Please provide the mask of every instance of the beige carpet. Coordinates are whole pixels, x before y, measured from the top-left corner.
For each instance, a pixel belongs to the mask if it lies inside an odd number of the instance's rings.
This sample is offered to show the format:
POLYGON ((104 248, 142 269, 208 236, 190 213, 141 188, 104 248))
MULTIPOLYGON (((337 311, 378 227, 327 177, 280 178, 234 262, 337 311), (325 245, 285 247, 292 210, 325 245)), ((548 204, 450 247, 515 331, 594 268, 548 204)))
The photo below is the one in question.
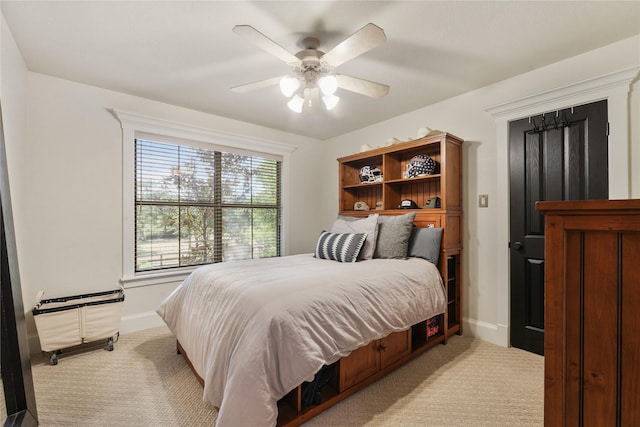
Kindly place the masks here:
MULTIPOLYGON (((520 350, 503 348, 465 336, 454 336, 447 345, 437 346, 418 358, 308 422, 305 426, 539 426, 543 424, 543 358, 520 350)), ((39 419, 42 426, 199 426, 214 425, 216 411, 201 400, 202 390, 181 356, 176 355, 174 339, 166 328, 160 327, 121 336, 112 353, 99 349, 61 356, 58 366, 52 366, 38 356, 32 362, 39 419)))

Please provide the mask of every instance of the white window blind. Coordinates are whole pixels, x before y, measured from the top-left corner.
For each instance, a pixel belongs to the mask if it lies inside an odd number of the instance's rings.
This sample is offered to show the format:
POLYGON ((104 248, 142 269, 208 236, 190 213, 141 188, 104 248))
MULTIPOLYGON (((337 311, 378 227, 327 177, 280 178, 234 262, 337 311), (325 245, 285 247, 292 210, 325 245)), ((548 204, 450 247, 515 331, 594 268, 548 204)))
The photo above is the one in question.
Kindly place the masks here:
POLYGON ((243 153, 234 153, 138 138, 135 142, 135 272, 160 270, 233 260, 279 256, 281 252, 281 161, 243 153))

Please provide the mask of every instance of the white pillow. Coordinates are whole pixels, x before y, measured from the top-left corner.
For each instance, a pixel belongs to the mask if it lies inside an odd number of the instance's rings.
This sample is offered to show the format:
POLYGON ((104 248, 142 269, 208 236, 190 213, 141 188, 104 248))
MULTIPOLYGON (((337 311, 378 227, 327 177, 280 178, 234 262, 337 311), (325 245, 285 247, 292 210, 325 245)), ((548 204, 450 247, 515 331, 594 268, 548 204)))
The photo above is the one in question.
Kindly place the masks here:
POLYGON ((365 218, 353 220, 336 219, 330 231, 333 233, 366 233, 367 237, 358 257, 359 260, 363 260, 372 259, 376 245, 378 221, 378 214, 372 214, 365 218))

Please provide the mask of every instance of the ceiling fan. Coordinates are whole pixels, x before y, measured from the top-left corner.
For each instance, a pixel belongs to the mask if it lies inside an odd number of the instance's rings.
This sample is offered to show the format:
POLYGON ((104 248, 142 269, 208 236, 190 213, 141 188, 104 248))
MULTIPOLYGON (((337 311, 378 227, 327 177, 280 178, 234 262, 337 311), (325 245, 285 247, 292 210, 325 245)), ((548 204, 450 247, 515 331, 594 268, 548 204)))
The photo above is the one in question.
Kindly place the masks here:
POLYGON ((293 74, 281 76, 233 87, 233 91, 240 93, 279 84, 283 94, 290 99, 287 105, 294 111, 298 112, 318 110, 321 99, 328 110, 333 109, 340 99, 333 93, 339 88, 374 98, 384 97, 389 92, 389 86, 360 78, 341 74, 334 74, 332 70, 344 63, 384 43, 386 39, 384 31, 376 25, 369 23, 326 53, 319 50, 320 41, 314 37, 307 37, 302 42, 304 49, 294 55, 249 25, 237 25, 232 30, 252 43, 283 61, 291 67, 293 74))

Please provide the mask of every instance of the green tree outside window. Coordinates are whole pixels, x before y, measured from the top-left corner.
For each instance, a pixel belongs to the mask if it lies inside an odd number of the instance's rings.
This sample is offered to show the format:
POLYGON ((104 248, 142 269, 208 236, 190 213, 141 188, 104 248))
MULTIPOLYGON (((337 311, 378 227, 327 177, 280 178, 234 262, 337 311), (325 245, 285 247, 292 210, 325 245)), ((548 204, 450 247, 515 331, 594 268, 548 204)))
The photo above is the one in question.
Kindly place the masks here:
POLYGON ((281 162, 258 157, 138 139, 136 145, 136 271, 146 271, 197 265, 233 260, 280 256, 280 225, 281 215, 280 180, 281 162))

